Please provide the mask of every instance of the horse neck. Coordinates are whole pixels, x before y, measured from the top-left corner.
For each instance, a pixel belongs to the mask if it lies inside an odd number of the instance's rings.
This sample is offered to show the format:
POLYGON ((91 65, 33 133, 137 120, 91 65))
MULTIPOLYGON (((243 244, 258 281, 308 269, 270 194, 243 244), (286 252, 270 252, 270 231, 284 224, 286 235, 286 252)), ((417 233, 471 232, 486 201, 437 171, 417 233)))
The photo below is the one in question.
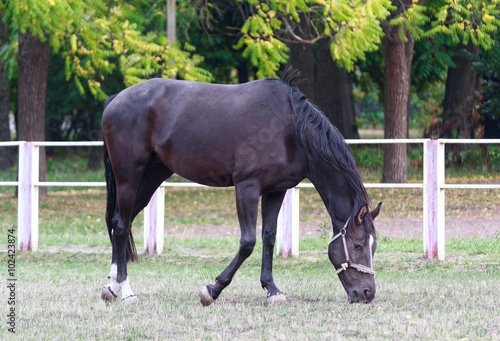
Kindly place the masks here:
POLYGON ((355 193, 350 187, 342 173, 332 169, 328 170, 319 168, 313 171, 309 178, 317 190, 324 203, 336 229, 343 227, 338 225, 345 223, 350 216, 353 208, 355 193))

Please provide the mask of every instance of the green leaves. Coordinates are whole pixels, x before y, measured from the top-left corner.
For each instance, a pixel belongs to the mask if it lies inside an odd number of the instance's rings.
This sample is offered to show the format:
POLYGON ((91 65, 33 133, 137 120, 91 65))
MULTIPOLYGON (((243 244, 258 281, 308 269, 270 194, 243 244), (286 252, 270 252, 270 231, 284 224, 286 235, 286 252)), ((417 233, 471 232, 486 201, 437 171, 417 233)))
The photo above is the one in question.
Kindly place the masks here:
MULTIPOLYGON (((460 42, 466 45, 470 41, 488 50, 494 43, 493 34, 499 31, 500 21, 500 0, 487 1, 475 0, 449 0, 429 1, 423 6, 415 0, 389 19, 395 8, 390 0, 246 0, 251 13, 241 28, 241 36, 234 48, 243 49, 243 54, 257 69, 257 77, 276 76, 281 65, 287 62, 289 49, 286 44, 291 40, 313 43, 319 39, 331 39, 330 48, 333 60, 348 70, 352 70, 356 62, 365 58, 366 53, 378 49, 383 35, 381 22, 387 20, 394 26, 398 26, 400 38, 405 41, 410 33, 416 39, 443 34, 448 35, 456 43, 460 42), (307 20, 313 36, 306 39, 293 29, 302 20, 307 20)), ((106 97, 99 87, 116 68, 122 74, 126 87, 151 77, 177 77, 202 81, 211 81, 212 76, 200 67, 203 58, 195 54, 195 47, 188 44, 166 44, 164 0, 5 0, 0 4, 4 17, 17 29, 22 32, 28 31, 44 39, 49 39, 53 50, 61 54, 66 61, 67 79, 74 79, 79 89, 84 82, 99 99, 106 97)), ((179 1, 179 13, 189 11, 190 3, 179 1)), ((429 67, 424 61, 420 67, 423 73, 430 73, 429 67)))
POLYGON ((307 43, 311 43, 322 38, 332 38, 331 51, 332 57, 341 65, 352 71, 355 60, 365 58, 365 53, 377 49, 383 34, 379 21, 388 17, 391 6, 391 1, 381 0, 354 1, 340 0, 332 0, 291 1, 273 0, 260 5, 252 1, 246 1, 251 4, 255 4, 255 14, 249 17, 240 31, 243 35, 234 48, 245 48, 243 56, 250 59, 252 65, 258 68, 257 77, 275 76, 280 64, 286 63, 288 49, 284 42, 291 39, 285 35, 282 30, 292 34, 291 22, 300 22, 299 12, 309 13, 315 10, 314 20, 311 24, 316 32, 316 37, 307 43))
POLYGON ((269 0, 265 2, 247 0, 248 4, 253 5, 252 14, 241 28, 242 36, 234 48, 244 48, 244 54, 258 70, 258 77, 275 76, 280 64, 286 63, 288 50, 284 44, 288 40, 301 40, 292 29, 293 23, 299 23, 301 19, 300 12, 309 13, 308 19, 315 36, 308 40, 302 38, 302 43, 312 43, 318 39, 327 38, 331 40, 330 48, 333 59, 348 70, 352 70, 356 61, 364 59, 366 53, 378 49, 383 33, 381 22, 387 19, 391 26, 397 26, 399 37, 405 42, 410 34, 416 39, 432 36, 443 33, 451 36, 454 42, 466 44, 470 41, 487 49, 493 47, 494 39, 490 36, 499 30, 500 22, 500 0, 487 1, 469 0, 450 0, 428 1, 423 5, 417 0, 394 3, 400 8, 392 7, 392 1, 384 0, 319 0, 299 1, 269 0), (395 14, 389 19, 391 11, 395 14), (279 40, 279 44, 272 40, 279 40))
POLYGON ((391 1, 353 1, 348 4, 344 1, 331 1, 338 4, 339 11, 335 11, 333 7, 326 13, 327 19, 327 23, 330 28, 329 33, 336 33, 332 38, 332 42, 330 47, 332 55, 339 65, 352 72, 355 62, 360 59, 365 59, 365 53, 373 51, 377 49, 383 36, 383 32, 380 24, 380 20, 384 20, 390 13, 391 1))
POLYGON ((43 41, 54 32, 64 30, 82 16, 85 9, 93 5, 94 1, 70 0, 72 1, 62 0, 5 0, 6 13, 3 20, 9 19, 15 28, 24 33, 28 32, 39 37, 43 41))
POLYGON ((484 1, 470 0, 466 1, 452 0, 441 0, 435 4, 431 3, 429 7, 429 12, 433 15, 432 28, 424 35, 429 36, 441 32, 451 37, 454 43, 461 43, 466 46, 470 40, 474 45, 479 45, 487 50, 494 46, 493 34, 499 31, 500 23, 500 0, 484 1))
POLYGON ((400 39, 405 42, 407 41, 407 33, 411 35, 417 40, 424 36, 424 32, 423 28, 424 24, 431 20, 427 14, 427 7, 418 4, 418 1, 414 0, 414 4, 407 8, 404 8, 401 13, 389 21, 390 26, 399 26, 399 31, 398 31, 400 39))
POLYGON ((29 31, 43 39, 49 38, 54 51, 60 53, 65 60, 65 69, 68 80, 73 78, 78 89, 83 93, 85 88, 82 84, 87 83, 88 88, 94 97, 103 101, 107 96, 102 89, 102 83, 117 66, 124 79, 125 86, 129 86, 152 77, 179 77, 192 80, 211 81, 212 75, 198 67, 204 58, 194 54, 195 48, 188 44, 183 51, 180 44, 167 44, 164 30, 160 30, 149 23, 158 22, 158 17, 165 13, 149 10, 156 7, 157 2, 163 5, 162 0, 85 0, 6 0, 5 5, 6 13, 3 20, 8 20, 21 32, 29 31))
POLYGON ((272 8, 265 4, 261 5, 256 5, 257 13, 246 20, 241 29, 242 36, 234 47, 238 49, 246 46, 243 53, 243 57, 248 58, 254 67, 258 67, 257 76, 261 78, 268 76, 275 77, 280 65, 286 63, 288 48, 285 43, 275 38, 274 31, 280 29, 282 22, 276 18, 276 12, 274 9, 282 8, 285 3, 294 8, 296 2, 283 2, 277 1, 272 3, 272 8))

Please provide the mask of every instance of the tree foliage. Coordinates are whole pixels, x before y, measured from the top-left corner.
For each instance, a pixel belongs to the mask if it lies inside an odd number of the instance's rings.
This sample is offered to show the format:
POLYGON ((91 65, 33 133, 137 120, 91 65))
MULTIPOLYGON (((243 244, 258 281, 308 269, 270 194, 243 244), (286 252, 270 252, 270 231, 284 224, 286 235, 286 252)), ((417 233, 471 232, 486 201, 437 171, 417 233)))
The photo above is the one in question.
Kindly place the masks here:
POLYGON ((439 0, 437 1, 429 1, 429 12, 432 17, 433 28, 424 34, 428 35, 432 35, 438 32, 442 32, 452 38, 454 43, 461 43, 466 46, 471 40, 474 45, 479 45, 487 50, 491 48, 495 42, 491 34, 498 32, 500 24, 500 0, 494 0, 489 1, 479 0, 439 0))
MULTIPOLYGON (((480 90, 480 95, 482 96, 481 113, 485 116, 490 116, 500 121, 500 62, 499 64, 500 56, 500 44, 498 44, 498 38, 500 38, 500 34, 497 32, 495 36, 497 42, 493 48, 480 54, 478 59, 475 63, 475 70, 481 75, 482 81, 482 87, 480 90)), ((496 128, 500 130, 500 125, 496 128)))
POLYGON ((204 58, 194 53, 195 48, 187 43, 183 47, 178 43, 168 44, 165 30, 152 29, 153 24, 157 22, 162 9, 163 2, 158 0, 115 0, 7 0, 0 5, 7 11, 3 19, 9 21, 13 27, 21 32, 29 32, 42 40, 49 39, 53 50, 61 54, 65 60, 66 79, 73 79, 77 87, 83 93, 87 88, 95 98, 102 100, 108 96, 102 89, 102 82, 117 68, 123 76, 125 85, 129 86, 154 76, 169 78, 176 76, 185 79, 203 81, 209 81, 213 78, 210 73, 198 66, 204 58))
POLYGON ((248 0, 247 2, 254 5, 255 11, 246 21, 241 30, 242 36, 235 48, 245 48, 244 53, 258 69, 258 76, 275 76, 280 64, 286 63, 288 49, 284 42, 291 39, 306 41, 294 32, 293 25, 301 21, 297 12, 308 13, 315 33, 316 37, 307 41, 312 43, 320 39, 332 39, 331 54, 338 64, 352 71, 355 60, 364 58, 366 52, 375 50, 380 43, 383 34, 379 21, 385 19, 389 14, 392 2, 384 0, 351 1, 341 0, 318 0, 306 1, 298 0, 292 1, 274 0, 262 2, 248 0))
MULTIPOLYGON (((253 0, 246 0, 254 9, 240 30, 242 35, 235 48, 244 48, 244 56, 248 57, 254 66, 258 68, 258 77, 275 76, 280 64, 286 64, 288 49, 284 42, 291 40, 312 43, 320 39, 330 39, 331 54, 338 64, 351 71, 357 61, 365 59, 366 53, 377 50, 384 34, 381 25, 381 21, 388 20, 390 25, 399 27, 399 34, 402 41, 406 41, 407 33, 417 40, 441 33, 450 37, 455 44, 460 43, 466 45, 470 41, 487 49, 494 45, 493 33, 497 32, 500 24, 500 1, 450 0, 424 1, 413 0, 413 4, 405 8, 396 15, 391 16, 399 2, 382 0, 294 0, 290 1, 278 0, 257 1, 253 0), (313 39, 303 39, 293 29, 300 20, 299 13, 306 13, 315 34, 313 39)), ((445 63, 446 56, 440 55, 436 57, 445 63)))

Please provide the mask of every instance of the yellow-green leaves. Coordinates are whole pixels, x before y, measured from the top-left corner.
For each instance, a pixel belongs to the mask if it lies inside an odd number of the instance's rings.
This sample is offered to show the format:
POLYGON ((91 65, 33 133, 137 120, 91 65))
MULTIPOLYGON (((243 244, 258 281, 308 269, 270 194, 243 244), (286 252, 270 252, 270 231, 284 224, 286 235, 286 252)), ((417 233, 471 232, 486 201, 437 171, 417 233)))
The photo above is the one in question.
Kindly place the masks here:
POLYGON ((77 38, 75 34, 71 35, 70 40, 71 50, 74 54, 77 50, 77 38))
POLYGON ((78 89, 83 93, 88 89, 93 96, 101 100, 107 97, 102 88, 102 83, 117 66, 123 77, 126 87, 152 77, 172 77, 178 75, 184 78, 201 81, 211 81, 212 75, 199 67, 203 57, 195 55, 195 47, 188 44, 184 46, 184 51, 178 43, 168 46, 164 31, 146 30, 143 24, 147 19, 139 14, 136 6, 146 4, 132 1, 117 0, 113 1, 98 0, 5 0, 6 19, 22 32, 28 31, 44 39, 49 37, 54 50, 62 55, 65 60, 65 69, 68 80, 73 79, 78 89))
POLYGON ((454 42, 460 42, 466 45, 471 41, 474 45, 480 45, 487 50, 493 46, 494 41, 491 35, 499 30, 500 24, 500 0, 482 1, 472 1, 444 0, 445 5, 438 9, 435 16, 436 20, 432 22, 433 30, 438 30, 451 36, 454 42))
POLYGON ((332 38, 332 42, 330 48, 332 56, 337 63, 350 71, 352 70, 356 61, 360 59, 364 59, 366 53, 377 49, 383 36, 383 32, 379 22, 390 15, 391 1, 370 0, 364 1, 352 1, 334 0, 330 2, 329 12, 325 13, 329 29, 328 33, 332 38))
POLYGON ((364 58, 366 53, 378 48, 384 33, 381 27, 381 21, 388 20, 391 25, 399 27, 399 36, 404 42, 410 34, 416 39, 442 33, 450 35, 454 41, 466 44, 470 41, 485 48, 490 48, 494 42, 491 35, 499 30, 500 22, 500 0, 487 1, 473 0, 444 0, 437 2, 426 1, 425 6, 416 0, 402 8, 389 19, 390 14, 397 9, 390 0, 269 0, 264 3, 252 0, 246 1, 254 6, 253 15, 248 18, 241 30, 242 36, 235 48, 244 48, 244 54, 258 70, 258 77, 275 76, 279 66, 287 61, 287 49, 283 42, 301 39, 290 32, 293 22, 297 23, 301 21, 300 11, 310 14, 308 18, 314 37, 308 40, 303 39, 301 43, 310 43, 322 38, 328 38, 332 41, 330 48, 333 59, 348 70, 352 70, 356 61, 364 58))
POLYGON ((258 77, 275 76, 280 64, 286 63, 288 58, 287 54, 288 50, 285 41, 293 39, 279 32, 284 29, 290 32, 293 21, 300 22, 299 10, 309 14, 313 11, 311 24, 316 35, 309 43, 318 39, 326 37, 332 39, 331 48, 332 56, 339 64, 351 70, 356 60, 364 57, 366 52, 376 49, 380 42, 383 33, 379 23, 390 14, 391 1, 387 0, 313 0, 305 1, 301 0, 293 1, 274 0, 261 5, 256 5, 257 13, 247 19, 241 30, 243 34, 235 48, 245 48, 243 55, 250 59, 251 63, 258 68, 258 77))
POLYGON ((257 13, 247 19, 241 29, 243 35, 235 46, 235 48, 241 48, 245 46, 243 56, 249 59, 252 64, 258 68, 257 77, 262 78, 268 76, 275 76, 280 64, 286 63, 288 48, 285 43, 275 38, 274 31, 280 29, 282 22, 276 18, 277 12, 275 10, 281 8, 286 3, 293 6, 295 2, 276 1, 271 4, 271 7, 265 4, 260 5, 256 5, 257 13))
POLYGON ((407 32, 417 40, 419 40, 424 34, 423 25, 430 20, 429 16, 427 14, 427 7, 419 5, 415 0, 415 3, 408 7, 402 9, 402 13, 396 16, 388 22, 392 26, 400 26, 398 31, 400 39, 405 42, 407 41, 407 32))

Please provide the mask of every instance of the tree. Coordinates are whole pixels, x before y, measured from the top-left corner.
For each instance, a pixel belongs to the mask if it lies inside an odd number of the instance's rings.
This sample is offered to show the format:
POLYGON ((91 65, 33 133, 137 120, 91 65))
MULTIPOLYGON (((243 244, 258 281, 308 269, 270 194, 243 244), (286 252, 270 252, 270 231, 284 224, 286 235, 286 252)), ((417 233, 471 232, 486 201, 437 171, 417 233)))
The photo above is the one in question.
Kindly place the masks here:
MULTIPOLYGON (((386 137, 407 137, 409 120, 411 67, 414 40, 437 34, 445 34, 451 37, 455 44, 462 42, 465 46, 469 41, 484 48, 490 48, 493 44, 492 33, 498 32, 500 0, 496 0, 488 2, 451 0, 442 0, 427 2, 424 8, 424 0, 384 1, 323 1, 311 2, 275 0, 257 4, 251 0, 247 2, 255 4, 255 14, 248 19, 241 29, 243 35, 236 47, 245 47, 245 54, 259 70, 259 75, 274 76, 279 64, 286 62, 288 51, 279 39, 279 31, 293 32, 290 20, 300 22, 300 10, 307 13, 313 10, 320 14, 320 19, 315 28, 316 39, 320 39, 324 36, 329 37, 332 56, 338 64, 352 70, 354 62, 365 57, 365 53, 377 49, 384 35, 383 48, 386 61, 386 82, 384 93, 386 137), (422 28, 425 23, 430 23, 430 29, 426 30, 422 28)), ((406 182, 406 154, 404 145, 387 147, 384 165, 384 181, 406 182)))
MULTIPOLYGON (((414 1, 410 0, 392 2, 397 9, 392 13, 393 21, 382 21, 382 25, 385 35, 382 42, 385 64, 385 86, 384 91, 385 117, 384 138, 389 139, 396 139, 407 138, 409 126, 411 107, 411 71, 415 38, 411 31, 415 30, 412 23, 424 21, 421 14, 416 11, 417 7, 412 7, 414 1), (395 24, 396 20, 400 21, 404 18, 413 22, 409 25, 395 24)), ((384 148, 384 161, 382 182, 407 182, 406 144, 386 144, 384 148)))
MULTIPOLYGON (((497 31, 500 24, 499 16, 500 1, 470 3, 466 1, 447 0, 430 2, 427 8, 421 5, 425 2, 421 0, 406 1, 393 1, 393 5, 397 8, 395 15, 388 23, 382 22, 386 34, 382 44, 384 52, 386 65, 386 84, 384 93, 385 103, 385 138, 403 138, 407 136, 411 103, 411 91, 409 78, 411 77, 411 65, 413 54, 414 40, 440 33, 448 34, 456 44, 461 42, 466 45, 470 42, 488 49, 493 45, 492 33, 497 31), (422 28, 428 21, 432 21, 432 28, 426 32, 422 28)), ((385 149, 384 158, 383 181, 388 182, 406 182, 406 145, 387 145, 385 149)), ((463 98, 455 100, 462 102, 463 98)))
POLYGON ((303 80, 299 82, 298 87, 308 98, 311 102, 319 107, 330 121, 333 124, 337 127, 345 138, 359 138, 356 123, 353 93, 353 85, 351 76, 347 70, 338 66, 331 57, 328 40, 322 39, 313 44, 305 43, 292 43, 290 49, 290 63, 293 67, 301 72, 303 80))
MULTIPOLYGON (((46 87, 50 48, 64 57, 67 80, 72 79, 81 93, 89 92, 98 100, 103 100, 108 96, 103 90, 102 82, 117 68, 114 61, 118 61, 118 68, 123 77, 125 85, 129 86, 152 76, 169 77, 178 74, 187 79, 207 81, 211 79, 211 75, 197 66, 203 59, 193 54, 194 47, 187 45, 183 51, 178 44, 167 45, 166 33, 146 32, 146 27, 151 21, 144 15, 143 10, 152 8, 158 1, 151 0, 147 3, 143 1, 71 0, 32 0, 29 5, 26 1, 7 0, 0 3, 0 8, 6 12, 4 19, 19 31, 18 78, 19 97, 18 102, 18 138, 29 140, 44 140, 46 87)), ((45 179, 44 152, 41 156, 40 178, 45 179)), ((153 11, 152 16, 157 17, 158 11, 153 11)))
POLYGON ((482 117, 482 123, 484 127, 484 138, 500 138, 500 63, 497 62, 500 60, 500 34, 497 32, 495 36, 497 43, 492 49, 485 51, 481 51, 478 60, 475 64, 474 68, 477 72, 480 78, 480 85, 478 89, 479 96, 481 103, 479 110, 482 117))
POLYGON ((290 34, 295 40, 313 43, 323 38, 330 39, 330 51, 333 59, 341 66, 352 72, 355 61, 364 58, 365 53, 377 49, 383 35, 379 20, 383 20, 390 14, 391 2, 384 0, 358 0, 352 1, 342 0, 327 2, 316 0, 307 3, 303 1, 295 1, 273 0, 262 3, 251 0, 247 0, 249 4, 253 4, 255 8, 254 14, 248 17, 241 29, 242 35, 235 48, 244 48, 244 56, 249 58, 252 64, 258 68, 257 77, 271 76, 275 77, 280 64, 286 64, 288 57, 288 48, 284 42, 290 34), (311 13, 313 39, 303 39, 294 32, 294 23, 300 23, 300 12, 311 13))
POLYGON ((343 68, 338 66, 331 56, 328 39, 323 38, 314 40, 314 20, 309 13, 300 13, 300 23, 294 27, 294 31, 290 38, 290 56, 289 63, 302 74, 302 78, 298 85, 298 87, 312 103, 318 106, 329 120, 337 127, 345 138, 360 138, 355 123, 355 116, 352 79, 349 73, 343 68))
POLYGON ((458 137, 467 138, 474 138, 474 123, 472 117, 473 105, 475 101, 476 73, 473 67, 473 61, 477 58, 479 51, 479 47, 471 42, 465 46, 460 43, 458 47, 459 53, 453 57, 454 66, 449 68, 446 83, 446 88, 445 97, 443 103, 443 123, 448 122, 451 129, 447 130, 443 137, 450 138, 458 137))
MULTIPOLYGON (((10 141, 11 137, 10 134, 9 123, 10 101, 9 90, 8 71, 5 66, 6 62, 4 61, 0 61, 0 141, 10 141)), ((10 169, 14 165, 12 148, 0 148, 0 170, 10 169)), ((9 43, 8 25, 0 21, 0 47, 5 48, 9 43)))
POLYGON ((243 54, 257 70, 256 74, 259 79, 265 76, 276 77, 280 64, 286 63, 290 52, 292 64, 301 71, 305 79, 299 87, 311 101, 321 107, 325 114, 341 131, 345 137, 352 138, 358 137, 355 119, 351 77, 344 68, 352 71, 354 61, 368 51, 375 48, 382 35, 378 20, 388 14, 389 1, 342 1, 325 6, 321 1, 311 2, 311 8, 301 1, 275 1, 261 2, 247 1, 252 7, 240 30, 242 34, 235 48, 244 48, 243 54), (332 59, 332 54, 338 56, 338 67, 332 59), (290 50, 286 43, 294 40, 290 50), (337 44, 330 44, 331 39, 335 40, 337 44))
POLYGON ((184 1, 177 1, 177 39, 182 44, 186 42, 196 47, 197 51, 203 58, 202 67, 213 75, 213 81, 220 83, 241 83, 248 82, 253 76, 253 71, 247 60, 242 57, 242 51, 233 48, 239 34, 239 29, 243 24, 249 12, 249 6, 245 2, 221 0, 197 2, 184 1))
MULTIPOLYGON (((40 38, 29 33, 19 33, 19 38, 18 43, 19 47, 17 59, 18 63, 18 116, 19 120, 18 125, 18 139, 28 141, 45 141, 45 111, 49 56, 50 55, 49 44, 45 38, 40 38)), ((40 181, 46 181, 46 162, 45 153, 41 150, 40 157, 40 181)))

